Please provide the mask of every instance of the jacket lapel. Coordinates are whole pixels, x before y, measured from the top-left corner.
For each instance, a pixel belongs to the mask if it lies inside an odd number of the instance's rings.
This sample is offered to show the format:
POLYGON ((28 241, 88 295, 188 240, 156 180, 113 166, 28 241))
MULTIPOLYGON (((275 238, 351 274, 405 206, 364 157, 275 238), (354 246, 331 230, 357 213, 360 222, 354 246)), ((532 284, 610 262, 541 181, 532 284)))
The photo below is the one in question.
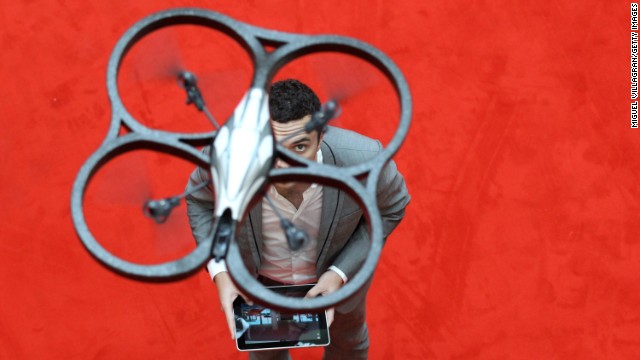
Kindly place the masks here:
MULTIPOLYGON (((341 191, 335 187, 323 186, 321 217, 317 242, 317 250, 318 256, 317 265, 321 265, 324 261, 330 244, 330 239, 335 231, 332 229, 336 219, 341 210, 343 197, 341 191)), ((331 165, 336 165, 335 157, 331 149, 325 141, 321 145, 322 156, 324 164, 331 165)), ((318 269, 319 272, 324 269, 318 269)))
POLYGON ((250 241, 250 245, 252 252, 253 258, 255 262, 257 268, 259 268, 261 263, 261 252, 263 244, 262 229, 262 201, 260 201, 249 211, 249 229, 250 233, 248 238, 254 241, 250 241))

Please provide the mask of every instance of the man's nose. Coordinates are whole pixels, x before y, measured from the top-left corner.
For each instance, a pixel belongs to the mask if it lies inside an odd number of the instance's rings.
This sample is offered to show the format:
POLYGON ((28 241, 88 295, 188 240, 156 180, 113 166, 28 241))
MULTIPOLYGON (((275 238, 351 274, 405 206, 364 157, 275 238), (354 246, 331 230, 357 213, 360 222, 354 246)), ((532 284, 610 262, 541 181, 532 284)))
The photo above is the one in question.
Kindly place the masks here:
POLYGON ((275 167, 278 168, 285 168, 289 167, 289 164, 283 160, 278 158, 277 160, 276 158, 275 167))

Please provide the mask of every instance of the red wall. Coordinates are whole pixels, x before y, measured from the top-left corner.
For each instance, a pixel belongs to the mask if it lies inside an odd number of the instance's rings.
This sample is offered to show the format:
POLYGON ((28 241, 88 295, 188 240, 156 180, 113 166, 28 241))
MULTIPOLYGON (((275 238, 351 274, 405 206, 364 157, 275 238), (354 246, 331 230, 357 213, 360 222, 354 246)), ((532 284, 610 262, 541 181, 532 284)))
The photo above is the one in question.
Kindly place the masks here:
MULTIPOLYGON (((413 196, 406 218, 387 244, 368 300, 372 359, 640 359, 640 315, 639 168, 640 130, 629 129, 629 3, 593 1, 516 2, 512 1, 207 1, 2 1, 0 13, 2 131, 0 138, 2 200, 0 238, 0 359, 119 359, 124 358, 221 359, 238 357, 220 313, 215 289, 203 271, 179 283, 151 284, 122 278, 98 264, 82 246, 73 229, 69 204, 71 185, 80 166, 99 147, 111 120, 104 75, 112 46, 131 24, 152 12, 178 6, 201 6, 258 26, 307 34, 332 33, 359 38, 381 49, 395 61, 409 80, 414 100, 414 120, 408 139, 396 158, 413 196)), ((126 105, 147 125, 170 130, 201 131, 209 128, 204 118, 183 105, 184 95, 170 75, 177 66, 186 66, 200 74, 206 97, 218 118, 227 116, 249 83, 249 61, 234 44, 222 42, 214 46, 188 29, 149 39, 127 59, 120 79, 126 105)), ((164 260, 189 251, 193 245, 182 206, 168 223, 159 228, 139 214, 143 200, 180 192, 192 164, 140 150, 106 165, 87 192, 87 218, 95 233, 119 256, 145 262, 164 260)), ((299 76, 316 87, 324 99, 332 95, 346 95, 344 116, 338 124, 389 141, 398 109, 387 84, 366 67, 359 71, 352 59, 335 58, 337 66, 318 59, 302 60, 284 69, 280 76, 299 76)), ((319 350, 306 350, 293 356, 319 357, 319 350)))

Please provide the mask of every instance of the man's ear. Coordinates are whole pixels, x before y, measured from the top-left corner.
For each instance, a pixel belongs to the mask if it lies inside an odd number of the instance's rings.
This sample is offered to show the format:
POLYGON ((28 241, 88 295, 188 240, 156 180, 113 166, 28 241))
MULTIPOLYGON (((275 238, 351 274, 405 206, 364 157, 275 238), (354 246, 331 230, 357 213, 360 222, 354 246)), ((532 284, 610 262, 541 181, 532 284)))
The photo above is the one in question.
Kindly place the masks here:
POLYGON ((318 147, 319 149, 321 145, 324 137, 325 130, 324 128, 319 132, 318 139, 318 147))

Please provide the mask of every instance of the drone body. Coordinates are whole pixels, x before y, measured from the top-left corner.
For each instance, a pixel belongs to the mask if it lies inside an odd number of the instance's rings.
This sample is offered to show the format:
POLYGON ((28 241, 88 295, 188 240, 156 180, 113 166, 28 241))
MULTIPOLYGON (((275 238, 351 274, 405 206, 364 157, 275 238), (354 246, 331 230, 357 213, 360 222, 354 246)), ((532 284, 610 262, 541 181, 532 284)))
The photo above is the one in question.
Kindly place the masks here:
POLYGON ((223 191, 216 191, 216 205, 214 216, 219 219, 224 219, 218 225, 214 234, 214 245, 213 255, 216 260, 220 260, 226 256, 228 240, 221 241, 220 234, 229 232, 233 234, 233 230, 247 210, 248 205, 253 198, 266 183, 269 170, 273 167, 274 141, 269 120, 268 97, 263 89, 252 88, 241 101, 232 117, 218 132, 212 146, 211 163, 210 172, 212 176, 213 187, 223 191))

